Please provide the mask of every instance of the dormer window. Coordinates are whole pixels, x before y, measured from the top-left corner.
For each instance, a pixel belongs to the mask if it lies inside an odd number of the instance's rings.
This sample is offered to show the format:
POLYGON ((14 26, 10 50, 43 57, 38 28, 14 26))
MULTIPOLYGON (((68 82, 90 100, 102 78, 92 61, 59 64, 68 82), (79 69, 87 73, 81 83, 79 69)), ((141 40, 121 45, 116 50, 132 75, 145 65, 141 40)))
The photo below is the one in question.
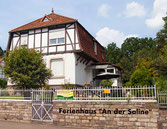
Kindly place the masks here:
POLYGON ((47 17, 46 16, 43 20, 43 22, 49 21, 47 17))
POLYGON ((50 20, 51 18, 46 15, 41 19, 41 22, 46 22, 50 20))
POLYGON ((97 54, 97 44, 98 43, 94 42, 94 52, 96 56, 97 54))

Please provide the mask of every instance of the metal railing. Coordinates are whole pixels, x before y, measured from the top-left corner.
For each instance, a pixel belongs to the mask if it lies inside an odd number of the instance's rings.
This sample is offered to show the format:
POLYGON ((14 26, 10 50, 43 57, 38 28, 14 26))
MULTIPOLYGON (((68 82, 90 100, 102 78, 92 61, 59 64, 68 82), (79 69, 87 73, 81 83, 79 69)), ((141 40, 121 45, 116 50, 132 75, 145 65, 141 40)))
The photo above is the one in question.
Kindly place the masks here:
POLYGON ((8 99, 13 100, 31 100, 31 90, 22 90, 8 89, 2 89, 4 90, 0 90, 0 100, 5 100, 7 99, 10 100, 8 99))
POLYGON ((121 88, 116 87, 100 88, 83 88, 65 89, 45 90, 16 90, 12 89, 0 90, 0 100, 8 99, 13 100, 24 100, 41 101, 50 102, 53 100, 63 100, 67 101, 88 100, 93 100, 97 101, 104 100, 146 100, 155 100, 156 98, 156 89, 153 85, 152 87, 141 87, 125 88, 119 87, 121 88))
POLYGON ((161 106, 167 106, 167 92, 158 92, 157 95, 158 100, 158 104, 161 106))
POLYGON ((156 88, 154 87, 144 87, 126 88, 111 87, 109 88, 78 88, 65 90, 59 89, 55 90, 55 100, 152 100, 156 99, 156 88), (66 96, 61 96, 64 94, 66 94, 66 96), (62 91, 62 95, 61 93, 62 91))

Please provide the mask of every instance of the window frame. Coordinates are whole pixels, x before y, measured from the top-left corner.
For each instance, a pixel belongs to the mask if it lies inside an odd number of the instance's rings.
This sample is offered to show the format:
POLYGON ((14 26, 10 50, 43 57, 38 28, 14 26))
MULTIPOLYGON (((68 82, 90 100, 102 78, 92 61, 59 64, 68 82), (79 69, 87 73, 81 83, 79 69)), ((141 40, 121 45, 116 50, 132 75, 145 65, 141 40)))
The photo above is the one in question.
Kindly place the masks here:
POLYGON ((23 46, 27 45, 28 43, 28 33, 24 34, 21 35, 21 39, 20 45, 23 46), (24 40, 22 38, 26 38, 24 39, 27 41, 23 42, 24 40))
POLYGON ((94 48, 94 52, 96 56, 97 54, 97 44, 98 43, 94 42, 93 46, 94 48))
MULTIPOLYGON (((65 63, 64 63, 64 58, 51 58, 49 63, 50 63, 50 66, 49 67, 50 67, 50 70, 51 70, 51 64, 53 60, 62 60, 63 61, 63 74, 61 76, 55 76, 54 74, 51 78, 53 79, 65 78, 65 63)), ((52 72, 52 71, 51 71, 52 72)))
POLYGON ((112 68, 108 68, 107 67, 107 72, 114 74, 115 74, 115 68, 114 67, 112 68), (108 70, 112 70, 111 69, 113 70, 113 72, 109 72, 108 70))
POLYGON ((56 45, 65 44, 65 37, 60 37, 58 38, 53 38, 49 39, 49 45, 56 45), (59 39, 60 39, 63 38, 64 40, 64 42, 62 43, 58 43, 59 39), (56 41, 56 43, 52 44, 50 41, 55 39, 56 41))

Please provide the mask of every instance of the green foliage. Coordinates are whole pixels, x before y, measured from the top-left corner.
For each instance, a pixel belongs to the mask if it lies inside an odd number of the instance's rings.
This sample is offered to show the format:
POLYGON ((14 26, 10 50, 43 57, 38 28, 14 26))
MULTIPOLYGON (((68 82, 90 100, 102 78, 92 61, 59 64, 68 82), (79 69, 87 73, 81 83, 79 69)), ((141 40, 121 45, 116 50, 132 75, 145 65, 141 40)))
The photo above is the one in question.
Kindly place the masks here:
MULTIPOLYGON (((117 47, 115 43, 109 44, 106 49, 106 57, 107 61, 117 65, 122 69, 122 80, 123 84, 124 84, 129 81, 131 75, 137 68, 142 66, 144 62, 144 60, 148 62, 150 62, 144 59, 148 57, 146 56, 149 56, 151 60, 153 59, 152 55, 154 55, 153 49, 154 49, 156 45, 154 40, 151 38, 141 38, 133 37, 131 38, 127 38, 122 45, 122 47, 120 48, 117 47), (144 58, 142 59, 140 61, 140 58, 144 58)), ((152 68, 152 63, 151 66, 152 68)))
POLYGON ((157 89, 161 91, 167 91, 167 78, 166 78, 162 76, 161 76, 157 79, 156 83, 157 89))
POLYGON ((24 47, 23 47, 19 49, 17 49, 17 48, 13 51, 9 53, 7 57, 6 56, 4 60, 5 62, 4 71, 7 77, 9 77, 13 83, 17 85, 17 88, 22 88, 26 89, 35 88, 39 88, 43 87, 51 76, 51 72, 50 70, 46 68, 46 64, 43 61, 43 59, 42 54, 33 49, 29 50, 24 47))
POLYGON ((65 89, 71 89, 75 87, 73 84, 71 84, 67 83, 69 84, 64 84, 63 87, 65 89))
POLYGON ((132 38, 127 38, 122 45, 121 48, 123 55, 125 55, 129 57, 133 55, 135 53, 144 48, 150 49, 151 48, 155 47, 156 44, 155 44, 153 39, 151 38, 145 38, 131 37, 132 38))
POLYGON ((111 80, 102 80, 102 82, 101 83, 103 88, 105 88, 112 87, 113 81, 111 80))
POLYGON ((164 17, 163 19, 165 23, 163 27, 164 28, 160 30, 157 34, 156 38, 157 48, 159 49, 163 48, 164 45, 167 45, 167 17, 164 17))
POLYGON ((166 45, 162 48, 161 48, 158 54, 158 56, 155 61, 155 63, 156 67, 159 72, 160 75, 167 77, 167 45, 166 45))
POLYGON ((111 43, 110 45, 109 43, 106 49, 106 57, 107 61, 114 63, 112 64, 117 64, 119 61, 121 57, 122 53, 121 54, 121 49, 116 46, 116 43, 111 43))
POLYGON ((0 48, 0 56, 1 58, 5 56, 4 55, 6 51, 3 51, 1 47, 0 48))
POLYGON ((130 80, 127 84, 127 85, 136 86, 148 86, 152 85, 152 82, 153 78, 152 78, 150 73, 148 69, 147 70, 144 66, 142 67, 141 68, 136 70, 137 71, 133 71, 135 72, 131 75, 130 80))
POLYGON ((5 89, 7 86, 7 80, 5 79, 0 79, 0 87, 1 89, 5 89))
POLYGON ((132 59, 126 56, 124 56, 119 60, 121 61, 117 64, 122 70, 122 80, 123 84, 124 84, 129 81, 130 77, 134 70, 132 69, 134 69, 132 59))

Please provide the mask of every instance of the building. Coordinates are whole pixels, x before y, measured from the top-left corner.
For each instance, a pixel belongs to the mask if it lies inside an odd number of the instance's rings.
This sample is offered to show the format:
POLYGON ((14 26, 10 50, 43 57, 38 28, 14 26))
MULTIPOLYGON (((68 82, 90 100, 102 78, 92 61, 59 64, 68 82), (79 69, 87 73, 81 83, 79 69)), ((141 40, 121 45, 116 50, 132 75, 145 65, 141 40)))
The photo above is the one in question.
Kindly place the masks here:
MULTIPOLYGON (((86 83, 91 83, 95 78, 96 74, 95 69, 91 69, 92 64, 95 65, 96 63, 100 64, 106 62, 105 55, 105 49, 79 22, 75 19, 59 15, 53 12, 45 16, 34 21, 14 29, 9 32, 9 38, 7 47, 7 51, 12 51, 16 47, 26 46, 29 49, 34 49, 38 50, 42 52, 44 56, 44 60, 46 63, 47 67, 51 69, 53 74, 53 77, 49 79, 48 85, 52 87, 61 86, 65 84, 73 84, 78 86, 82 86, 86 83)), ((8 85, 12 85, 12 84, 8 82, 8 85)))

